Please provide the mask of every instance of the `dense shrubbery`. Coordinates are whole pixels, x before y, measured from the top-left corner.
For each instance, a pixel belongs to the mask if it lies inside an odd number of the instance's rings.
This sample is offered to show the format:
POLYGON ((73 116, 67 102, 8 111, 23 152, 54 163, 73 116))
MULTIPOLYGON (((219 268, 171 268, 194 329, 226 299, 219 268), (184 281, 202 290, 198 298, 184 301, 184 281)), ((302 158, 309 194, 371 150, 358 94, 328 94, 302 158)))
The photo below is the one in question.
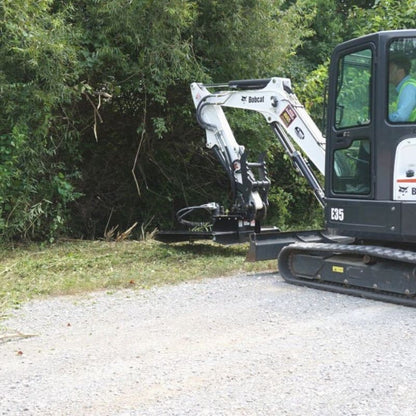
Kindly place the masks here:
MULTIPOLYGON (((403 27, 414 22, 414 7, 401 15, 403 2, 379 0, 374 7, 362 1, 308 0, 231 0, 225 2, 206 0, 3 0, 0 16, 0 94, 2 105, 0 116, 0 239, 27 238, 50 240, 62 235, 90 238, 102 237, 105 229, 118 225, 123 230, 138 221, 142 232, 157 226, 170 226, 176 208, 189 204, 227 200, 227 180, 213 156, 204 150, 203 140, 204 134, 196 124, 189 89, 191 81, 225 81, 232 79, 276 76, 290 76, 311 112, 319 117, 326 60, 334 44, 363 30, 403 27), (379 16, 388 16, 384 28, 379 16)), ((274 186, 271 193, 270 221, 283 227, 320 221, 320 209, 310 210, 313 197, 302 180, 297 177, 261 120, 239 113, 230 115, 239 141, 254 153, 267 149, 274 186)))

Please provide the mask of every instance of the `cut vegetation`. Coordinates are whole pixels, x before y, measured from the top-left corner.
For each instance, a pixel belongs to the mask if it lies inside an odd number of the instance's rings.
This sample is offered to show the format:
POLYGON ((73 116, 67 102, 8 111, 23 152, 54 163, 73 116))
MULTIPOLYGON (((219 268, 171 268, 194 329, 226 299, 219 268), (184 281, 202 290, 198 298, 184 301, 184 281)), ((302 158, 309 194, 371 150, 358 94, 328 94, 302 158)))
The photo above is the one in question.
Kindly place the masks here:
POLYGON ((245 255, 248 249, 247 245, 233 246, 219 246, 209 242, 202 242, 191 244, 182 244, 167 245, 150 240, 142 241, 105 242, 101 241, 73 241, 44 246, 34 244, 13 249, 3 249, 0 254, 0 316, 11 307, 17 307, 23 302, 40 296, 73 294, 105 289, 130 288, 148 288, 155 285, 173 284, 183 281, 265 270, 275 270, 276 262, 245 263, 245 255))

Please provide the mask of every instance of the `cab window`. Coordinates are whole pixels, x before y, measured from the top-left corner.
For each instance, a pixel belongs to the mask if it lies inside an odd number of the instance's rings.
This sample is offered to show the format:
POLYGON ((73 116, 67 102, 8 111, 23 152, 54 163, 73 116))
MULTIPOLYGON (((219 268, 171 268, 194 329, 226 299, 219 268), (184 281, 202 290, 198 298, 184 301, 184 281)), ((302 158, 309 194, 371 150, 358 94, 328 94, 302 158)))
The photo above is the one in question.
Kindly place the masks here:
MULTIPOLYGON (((335 118, 335 130, 341 130, 369 126, 371 122, 371 99, 372 87, 373 53, 369 47, 340 57, 338 63, 335 118)), ((351 138, 351 131, 347 131, 346 137, 333 152, 333 159, 332 192, 337 194, 369 196, 371 192, 371 165, 371 147, 367 129, 354 133, 351 138)), ((336 137, 345 137, 341 131, 336 137)))
POLYGON ((335 150, 334 154, 333 177, 332 192, 339 194, 369 195, 371 190, 370 163, 370 143, 368 139, 358 139, 351 142, 349 147, 335 150))
POLYGON ((416 38, 400 38, 393 41, 389 46, 388 69, 388 80, 389 84, 388 103, 388 120, 392 123, 416 123, 416 38))
POLYGON ((337 79, 336 110, 335 129, 349 128, 357 126, 370 124, 371 120, 371 104, 372 60, 372 50, 368 48, 343 56, 339 61, 337 79))

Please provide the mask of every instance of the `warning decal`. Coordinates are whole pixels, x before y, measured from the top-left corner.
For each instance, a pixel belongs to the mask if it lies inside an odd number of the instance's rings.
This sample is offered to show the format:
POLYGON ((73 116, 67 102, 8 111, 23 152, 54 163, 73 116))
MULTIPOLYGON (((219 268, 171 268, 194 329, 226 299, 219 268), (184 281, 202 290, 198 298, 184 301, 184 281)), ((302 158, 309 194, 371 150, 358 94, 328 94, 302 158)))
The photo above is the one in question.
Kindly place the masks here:
POLYGON ((296 118, 297 117, 295 112, 293 108, 289 105, 288 105, 283 111, 280 115, 280 117, 286 127, 290 127, 289 126, 296 118))

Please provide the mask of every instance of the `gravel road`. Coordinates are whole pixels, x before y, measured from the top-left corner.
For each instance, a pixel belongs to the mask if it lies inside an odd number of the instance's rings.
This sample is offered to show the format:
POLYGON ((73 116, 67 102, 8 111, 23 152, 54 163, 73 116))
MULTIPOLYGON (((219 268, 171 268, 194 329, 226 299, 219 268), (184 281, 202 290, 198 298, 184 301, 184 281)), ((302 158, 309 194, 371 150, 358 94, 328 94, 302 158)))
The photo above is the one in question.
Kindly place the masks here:
POLYGON ((0 415, 141 415, 288 415, 292 416, 357 415, 416 415, 416 309, 409 308, 288 285, 274 274, 257 274, 213 279, 145 290, 124 290, 111 293, 101 292, 82 296, 53 298, 31 302, 15 312, 2 326, 0 337, 0 415))

